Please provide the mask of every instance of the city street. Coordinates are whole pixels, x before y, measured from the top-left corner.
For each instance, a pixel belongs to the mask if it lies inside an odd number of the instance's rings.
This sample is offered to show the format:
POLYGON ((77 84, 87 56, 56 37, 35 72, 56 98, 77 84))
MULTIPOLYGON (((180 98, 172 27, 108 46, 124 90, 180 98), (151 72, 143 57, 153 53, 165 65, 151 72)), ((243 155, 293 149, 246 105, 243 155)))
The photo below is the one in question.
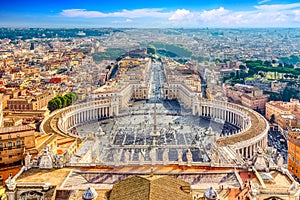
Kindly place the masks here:
POLYGON ((268 136, 268 145, 274 147, 277 151, 277 153, 282 155, 284 159, 284 163, 287 163, 287 142, 286 140, 279 132, 275 131, 269 131, 268 136))

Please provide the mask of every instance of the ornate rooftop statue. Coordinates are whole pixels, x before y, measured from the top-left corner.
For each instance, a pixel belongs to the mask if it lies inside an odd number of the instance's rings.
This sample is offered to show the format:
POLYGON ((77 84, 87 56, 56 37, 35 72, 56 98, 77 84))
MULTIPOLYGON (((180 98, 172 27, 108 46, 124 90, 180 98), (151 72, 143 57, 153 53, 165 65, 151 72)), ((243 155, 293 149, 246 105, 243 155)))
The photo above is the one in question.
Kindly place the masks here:
POLYGON ((53 168, 53 162, 52 157, 49 150, 49 146, 47 145, 44 149, 43 153, 40 159, 39 166, 40 169, 49 169, 53 168))

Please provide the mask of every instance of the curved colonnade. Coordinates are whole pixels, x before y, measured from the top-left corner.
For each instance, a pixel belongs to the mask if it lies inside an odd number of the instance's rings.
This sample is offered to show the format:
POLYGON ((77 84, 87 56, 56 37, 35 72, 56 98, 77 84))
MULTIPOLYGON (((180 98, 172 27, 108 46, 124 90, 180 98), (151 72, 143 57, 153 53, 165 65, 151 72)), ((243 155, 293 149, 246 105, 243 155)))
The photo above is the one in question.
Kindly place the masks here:
POLYGON ((217 141, 218 146, 225 146, 232 145, 240 155, 245 158, 251 158, 254 154, 257 148, 259 147, 263 149, 267 146, 267 138, 269 127, 269 125, 265 118, 258 113, 250 109, 243 106, 231 103, 212 100, 202 99, 199 103, 195 105, 194 109, 194 113, 200 116, 209 117, 213 120, 219 122, 227 122, 237 126, 241 129, 237 132, 234 132, 220 137, 217 141))
POLYGON ((79 137, 76 135, 72 134, 70 130, 75 127, 86 122, 96 120, 108 118, 114 116, 118 116, 119 110, 119 106, 117 102, 111 101, 111 99, 105 99, 101 100, 93 101, 90 102, 77 104, 61 109, 57 110, 53 112, 46 118, 45 118, 41 124, 41 132, 46 134, 50 133, 54 133, 62 135, 68 135, 74 137, 79 137))
MULTIPOLYGON (((241 129, 237 132, 236 132, 221 136, 217 140, 217 146, 231 146, 243 157, 250 158, 254 155, 255 151, 258 147, 265 148, 267 145, 267 134, 270 127, 264 117, 252 110, 236 104, 212 100, 202 99, 193 105, 193 114, 199 116, 208 117, 217 122, 225 123, 226 122, 237 126, 241 129)), ((95 101, 73 105, 69 107, 52 112, 48 117, 44 119, 41 125, 41 131, 44 133, 54 133, 62 135, 68 135, 74 137, 79 137, 76 135, 72 134, 72 128, 89 121, 103 119, 115 116, 119 116, 119 106, 117 101, 111 101, 111 99, 104 99, 95 101)))

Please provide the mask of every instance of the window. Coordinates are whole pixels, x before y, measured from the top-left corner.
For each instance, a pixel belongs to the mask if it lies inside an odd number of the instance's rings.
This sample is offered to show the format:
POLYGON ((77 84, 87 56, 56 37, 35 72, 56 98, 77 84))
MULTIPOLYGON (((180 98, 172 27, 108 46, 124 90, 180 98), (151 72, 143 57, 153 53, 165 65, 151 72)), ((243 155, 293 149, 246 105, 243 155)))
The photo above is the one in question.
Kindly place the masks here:
POLYGON ((16 142, 16 146, 17 148, 21 148, 21 144, 20 140, 17 140, 16 142))
POLYGON ((11 135, 8 135, 8 139, 11 139, 11 135))
POLYGON ((4 150, 3 149, 3 145, 4 144, 0 143, 0 151, 4 150))
POLYGON ((12 155, 9 155, 9 158, 12 158, 12 155))
POLYGON ((21 135, 17 134, 17 138, 20 138, 20 136, 21 135))
POLYGON ((8 142, 8 149, 11 150, 12 148, 12 142, 8 142))

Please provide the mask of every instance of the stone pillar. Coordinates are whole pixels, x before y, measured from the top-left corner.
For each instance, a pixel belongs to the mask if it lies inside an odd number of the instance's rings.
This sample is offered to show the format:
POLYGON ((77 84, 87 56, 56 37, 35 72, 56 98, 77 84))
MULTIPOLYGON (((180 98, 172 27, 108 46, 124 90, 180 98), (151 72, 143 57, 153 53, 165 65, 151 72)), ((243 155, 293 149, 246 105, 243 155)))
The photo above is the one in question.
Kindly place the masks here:
POLYGON ((110 106, 109 109, 109 115, 110 117, 113 116, 113 106, 110 106))
POLYGON ((6 196, 7 200, 16 200, 16 191, 15 190, 13 191, 6 191, 6 196))
POLYGON ((195 106, 196 107, 193 103, 192 108, 192 115, 195 115, 196 111, 194 110, 196 110, 195 106))
POLYGON ((71 122, 69 121, 72 119, 68 118, 67 119, 67 127, 65 127, 65 131, 66 130, 70 127, 71 122))
POLYGON ((71 125, 73 128, 74 124, 75 115, 72 115, 71 118, 71 125))
POLYGON ((198 115, 201 116, 202 116, 202 106, 200 105, 198 105, 198 115))

